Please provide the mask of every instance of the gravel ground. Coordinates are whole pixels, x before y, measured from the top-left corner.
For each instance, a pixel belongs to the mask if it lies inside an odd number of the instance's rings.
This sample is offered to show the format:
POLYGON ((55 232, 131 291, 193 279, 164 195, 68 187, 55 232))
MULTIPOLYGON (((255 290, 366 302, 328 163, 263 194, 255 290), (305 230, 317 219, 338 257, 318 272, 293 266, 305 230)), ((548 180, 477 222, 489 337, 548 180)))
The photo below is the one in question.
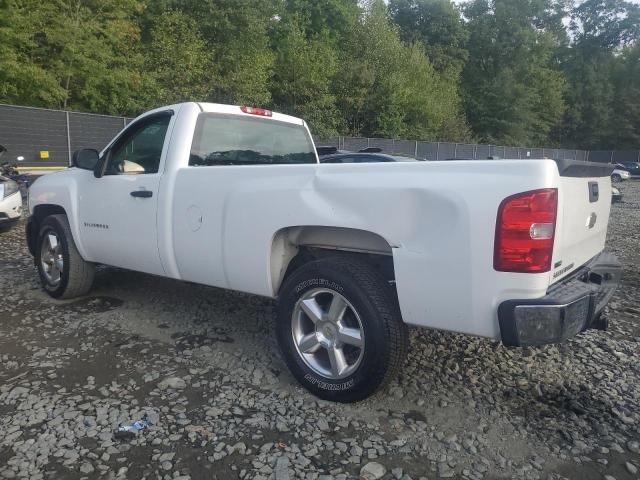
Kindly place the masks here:
POLYGON ((92 296, 71 302, 53 301, 40 290, 33 265, 24 244, 22 224, 0 238, 0 478, 213 479, 217 478, 286 479, 404 478, 638 479, 640 466, 640 368, 638 364, 640 261, 640 182, 623 184, 625 202, 613 207, 608 245, 626 264, 622 284, 609 306, 610 331, 590 331, 564 344, 533 349, 509 349, 488 340, 440 332, 413 330, 411 354, 401 377, 372 399, 351 406, 318 401, 297 385, 280 359, 272 332, 270 300, 111 268, 100 269, 92 296), (114 433, 119 426, 145 418, 152 424, 137 433, 114 433))

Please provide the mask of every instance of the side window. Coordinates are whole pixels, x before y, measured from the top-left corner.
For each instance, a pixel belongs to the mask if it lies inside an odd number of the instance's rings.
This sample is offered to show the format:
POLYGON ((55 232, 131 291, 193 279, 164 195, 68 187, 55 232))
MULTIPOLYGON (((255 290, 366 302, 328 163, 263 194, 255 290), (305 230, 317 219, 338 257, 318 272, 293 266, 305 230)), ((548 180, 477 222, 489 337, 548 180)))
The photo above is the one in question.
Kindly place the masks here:
POLYGON ((149 174, 158 172, 161 155, 167 130, 172 113, 162 113, 136 123, 111 147, 110 156, 104 175, 137 174, 149 174))

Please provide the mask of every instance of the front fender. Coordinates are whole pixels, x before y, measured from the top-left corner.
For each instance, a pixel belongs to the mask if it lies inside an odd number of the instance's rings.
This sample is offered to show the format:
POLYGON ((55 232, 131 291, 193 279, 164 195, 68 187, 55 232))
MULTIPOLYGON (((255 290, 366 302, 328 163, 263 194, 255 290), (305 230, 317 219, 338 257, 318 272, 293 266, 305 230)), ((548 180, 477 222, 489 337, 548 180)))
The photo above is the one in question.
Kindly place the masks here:
POLYGON ((58 172, 47 174, 40 178, 30 187, 29 196, 29 209, 31 216, 31 227, 27 222, 27 242, 29 246, 29 251, 33 254, 35 250, 35 243, 40 217, 46 216, 52 213, 65 213, 67 217, 76 246, 80 254, 85 260, 89 260, 80 234, 79 223, 79 207, 78 176, 85 174, 92 176, 92 172, 71 168, 58 172))

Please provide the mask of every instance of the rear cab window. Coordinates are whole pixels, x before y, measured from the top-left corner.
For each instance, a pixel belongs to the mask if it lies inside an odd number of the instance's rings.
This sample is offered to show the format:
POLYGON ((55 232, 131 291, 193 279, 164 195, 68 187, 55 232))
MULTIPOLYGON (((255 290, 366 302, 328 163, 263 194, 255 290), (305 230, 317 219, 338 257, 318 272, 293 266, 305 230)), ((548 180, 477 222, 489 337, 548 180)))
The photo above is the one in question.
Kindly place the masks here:
POLYGON ((271 119, 254 118, 238 115, 214 113, 201 113, 197 121, 190 153, 189 166, 255 165, 270 164, 316 164, 317 160, 313 144, 307 130, 303 126, 271 119))

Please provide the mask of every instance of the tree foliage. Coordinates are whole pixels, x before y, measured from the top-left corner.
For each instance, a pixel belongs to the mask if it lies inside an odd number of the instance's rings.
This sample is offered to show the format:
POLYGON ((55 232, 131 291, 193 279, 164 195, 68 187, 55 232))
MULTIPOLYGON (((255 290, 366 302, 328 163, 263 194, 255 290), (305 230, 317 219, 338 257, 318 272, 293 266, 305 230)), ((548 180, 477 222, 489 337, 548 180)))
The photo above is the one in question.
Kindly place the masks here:
POLYGON ((574 39, 573 45, 564 53, 563 70, 571 87, 567 93, 567 111, 558 135, 561 142, 581 148, 596 149, 639 149, 640 123, 638 119, 638 105, 640 101, 640 82, 638 62, 638 53, 640 34, 640 6, 620 0, 587 0, 572 9, 570 26, 574 39))
POLYGON ((401 40, 399 29, 388 17, 385 7, 379 3, 374 3, 354 27, 353 32, 345 43, 340 73, 336 81, 341 116, 345 124, 342 130, 357 135, 365 134, 384 137, 433 139, 450 138, 456 140, 465 140, 468 134, 460 107, 457 83, 451 81, 444 75, 436 71, 425 55, 424 46, 418 43, 406 44, 401 40))
POLYGON ((337 52, 327 37, 327 30, 321 30, 316 33, 312 31, 308 37, 303 26, 305 22, 295 14, 282 19, 274 44, 276 59, 272 82, 273 102, 275 108, 305 118, 312 130, 319 135, 326 137, 337 134, 337 111, 335 95, 331 92, 331 84, 338 67, 337 52))
POLYGON ((196 21, 184 12, 168 10, 155 17, 150 26, 150 36, 149 47, 146 53, 146 62, 145 69, 148 73, 152 84, 153 98, 160 103, 168 104, 197 99, 207 99, 220 81, 213 68, 213 52, 209 49, 200 32, 196 21))
POLYGON ((562 117, 565 107, 563 97, 565 82, 562 74, 553 64, 553 54, 559 43, 553 28, 546 28, 549 17, 548 4, 535 0, 474 0, 465 7, 470 34, 469 47, 469 58, 463 73, 463 81, 466 109, 471 127, 481 141, 492 143, 523 144, 541 144, 547 139, 549 133, 562 117))
POLYGON ((3 0, 0 4, 0 77, 2 81, 2 100, 11 102, 50 107, 84 109, 109 113, 116 113, 139 108, 138 99, 131 92, 139 89, 144 82, 141 70, 142 58, 136 48, 139 38, 139 28, 133 17, 143 8, 139 0, 51 0, 44 2, 33 0, 3 0))
POLYGON ((457 5, 447 0, 91 0, 0 0, 0 102, 116 114, 132 115, 163 104, 191 100, 263 106, 305 118, 315 133, 322 136, 341 134, 457 141, 475 140, 500 144, 554 145, 581 148, 640 148, 640 6, 625 0, 473 0, 457 5))
POLYGON ((452 70, 458 74, 467 62, 468 52, 466 48, 469 32, 454 4, 448 0, 391 0, 389 4, 391 15, 395 23, 399 26, 402 38, 405 42, 412 43, 418 42, 423 45, 430 61, 440 71, 452 70))

